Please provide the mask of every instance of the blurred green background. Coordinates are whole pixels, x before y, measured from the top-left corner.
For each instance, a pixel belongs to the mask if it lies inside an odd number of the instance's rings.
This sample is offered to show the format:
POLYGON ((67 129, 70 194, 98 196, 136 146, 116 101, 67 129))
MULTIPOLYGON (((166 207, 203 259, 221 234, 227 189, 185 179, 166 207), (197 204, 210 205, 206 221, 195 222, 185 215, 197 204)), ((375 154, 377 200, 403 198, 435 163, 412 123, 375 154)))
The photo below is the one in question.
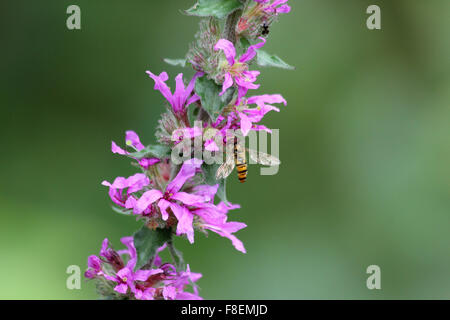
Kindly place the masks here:
MULTIPOLYGON (((258 166, 250 167, 248 183, 241 185, 233 178, 229 185, 229 200, 242 205, 242 209, 231 213, 231 219, 246 222, 249 227, 238 233, 249 251, 246 255, 236 252, 229 241, 212 234, 207 238, 197 233, 195 246, 180 238, 176 243, 193 269, 204 274, 200 283, 202 296, 209 299, 313 299, 450 298, 450 151, 450 18, 450 1, 291 0, 292 11, 272 27, 266 51, 277 54, 298 69, 294 71, 264 68, 258 82, 262 84, 258 93, 282 93, 289 103, 281 112, 270 114, 264 122, 271 128, 280 128, 282 166, 276 176, 260 176, 258 166), (369 31, 366 27, 366 7, 377 3, 382 9, 382 31, 369 31), (368 291, 366 268, 373 263, 381 267, 381 290, 368 291)), ((97 297, 92 284, 83 281, 81 290, 66 290, 66 266, 79 264, 84 271, 88 254, 98 254, 103 237, 108 237, 118 248, 120 236, 131 235, 140 225, 133 219, 114 213, 102 180, 135 173, 127 160, 110 153, 110 140, 123 144, 125 130, 134 129, 145 144, 154 142, 154 129, 163 107, 163 99, 144 72, 149 69, 156 73, 167 70, 172 80, 183 69, 165 65, 161 59, 183 57, 196 31, 199 18, 183 16, 179 10, 189 8, 195 1, 42 1, 8 0, 0 3, 0 99, 1 103, 0 212, 1 273, 0 298, 89 299, 97 297), (66 7, 77 3, 81 8, 82 31, 69 31, 66 27, 66 7)))

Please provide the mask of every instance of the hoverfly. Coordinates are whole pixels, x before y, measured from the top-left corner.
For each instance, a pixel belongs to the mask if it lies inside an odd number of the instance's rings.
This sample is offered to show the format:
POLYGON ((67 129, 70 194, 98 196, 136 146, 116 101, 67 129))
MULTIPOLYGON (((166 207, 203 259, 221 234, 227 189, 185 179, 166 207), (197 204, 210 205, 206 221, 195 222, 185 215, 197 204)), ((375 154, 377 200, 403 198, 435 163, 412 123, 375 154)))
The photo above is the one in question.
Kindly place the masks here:
POLYGON ((246 180, 248 172, 248 167, 246 159, 246 151, 248 152, 251 159, 252 160, 259 164, 271 166, 278 165, 281 163, 279 159, 271 155, 261 152, 246 148, 240 145, 237 141, 235 138, 234 145, 234 157, 226 157, 226 161, 219 167, 216 173, 216 178, 217 180, 226 178, 230 175, 236 165, 238 175, 238 179, 243 184, 246 180))

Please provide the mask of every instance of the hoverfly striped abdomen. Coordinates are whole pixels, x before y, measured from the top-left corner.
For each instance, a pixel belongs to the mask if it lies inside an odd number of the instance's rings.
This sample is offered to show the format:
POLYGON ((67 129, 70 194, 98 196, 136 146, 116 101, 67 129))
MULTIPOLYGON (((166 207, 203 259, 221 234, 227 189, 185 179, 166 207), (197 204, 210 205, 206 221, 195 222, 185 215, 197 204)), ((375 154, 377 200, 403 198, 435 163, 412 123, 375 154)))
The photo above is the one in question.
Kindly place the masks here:
POLYGON ((243 183, 246 181, 248 169, 246 158, 245 149, 243 148, 235 141, 234 149, 235 153, 235 162, 237 170, 239 182, 243 183))

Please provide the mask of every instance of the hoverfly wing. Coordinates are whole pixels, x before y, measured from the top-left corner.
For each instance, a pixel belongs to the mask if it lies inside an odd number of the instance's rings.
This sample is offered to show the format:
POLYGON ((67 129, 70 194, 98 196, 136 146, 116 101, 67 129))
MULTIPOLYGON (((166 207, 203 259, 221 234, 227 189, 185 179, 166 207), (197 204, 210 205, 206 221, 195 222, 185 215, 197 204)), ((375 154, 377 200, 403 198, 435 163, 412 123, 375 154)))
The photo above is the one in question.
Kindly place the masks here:
POLYGON ((272 166, 280 165, 281 163, 279 159, 278 158, 263 152, 258 152, 254 150, 248 150, 250 158, 255 162, 263 165, 272 166))
POLYGON ((216 173, 216 178, 217 180, 226 178, 230 175, 234 168, 235 164, 235 162, 233 158, 229 157, 218 169, 216 173))

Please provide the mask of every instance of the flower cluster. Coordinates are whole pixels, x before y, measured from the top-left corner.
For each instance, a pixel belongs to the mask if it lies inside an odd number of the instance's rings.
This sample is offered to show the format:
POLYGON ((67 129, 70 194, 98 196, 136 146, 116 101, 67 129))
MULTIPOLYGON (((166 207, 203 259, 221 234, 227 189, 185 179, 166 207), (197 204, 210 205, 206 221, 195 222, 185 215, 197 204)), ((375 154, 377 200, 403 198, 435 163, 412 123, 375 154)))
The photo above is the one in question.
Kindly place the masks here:
POLYGON ((179 272, 173 264, 167 263, 162 263, 159 253, 166 248, 166 244, 156 250, 156 254, 152 262, 141 269, 135 270, 137 258, 137 253, 133 241, 133 237, 125 237, 120 240, 128 249, 116 251, 110 246, 108 239, 104 239, 99 256, 93 255, 89 256, 88 261, 88 268, 84 276, 89 279, 95 279, 97 282, 97 287, 102 296, 117 299, 160 300, 198 300, 202 299, 198 294, 198 290, 195 282, 203 276, 201 274, 191 272, 188 264, 187 269, 179 272), (185 291, 192 286, 193 292, 185 291))
MULTIPOLYGON (((256 82, 261 71, 251 68, 266 40, 255 26, 268 25, 281 13, 288 13, 290 9, 285 0, 257 0, 243 2, 240 19, 227 19, 223 27, 215 15, 202 20, 196 42, 191 46, 184 64, 194 67, 194 75, 185 82, 183 72, 175 76, 175 91, 169 87, 169 76, 166 72, 156 73, 145 71, 153 81, 155 90, 159 91, 165 100, 167 109, 162 115, 156 134, 157 143, 144 146, 137 133, 131 130, 126 132, 124 147, 112 141, 111 149, 113 153, 132 159, 132 164, 141 171, 128 177, 117 177, 111 182, 103 180, 102 185, 106 186, 115 211, 142 222, 141 227, 133 236, 120 239, 127 249, 116 252, 105 238, 99 256, 92 255, 88 259, 88 269, 84 276, 95 281, 99 292, 104 298, 149 300, 158 299, 200 299, 195 283, 202 275, 191 272, 174 246, 174 237, 185 237, 192 245, 195 241, 197 232, 207 234, 211 232, 230 240, 236 250, 246 253, 245 245, 234 235, 247 225, 241 222, 228 221, 228 212, 241 207, 229 202, 226 197, 225 181, 216 175, 217 167, 190 151, 187 158, 180 162, 174 161, 174 154, 178 154, 178 146, 195 146, 195 139, 202 136, 203 142, 194 147, 194 151, 219 152, 227 142, 229 130, 239 131, 244 137, 252 131, 272 131, 261 123, 269 111, 280 111, 274 104, 288 104, 280 94, 267 94, 247 96, 248 91, 260 88, 256 82), (174 261, 163 264, 160 254, 166 248, 174 261), (236 32, 231 39, 226 38, 225 30, 236 32)), ((221 17, 237 13, 223 12, 221 17)))
POLYGON ((270 129, 263 125, 258 124, 268 112, 273 110, 279 112, 280 110, 276 107, 268 103, 282 103, 287 106, 286 100, 280 94, 275 94, 273 95, 268 95, 254 96, 241 100, 239 104, 230 108, 226 116, 219 116, 217 120, 213 125, 214 128, 219 128, 224 137, 226 130, 231 129, 236 130, 241 129, 243 136, 247 136, 250 130, 258 131, 263 130, 269 133, 273 132, 270 129), (248 106, 253 104, 256 104, 257 108, 251 108, 248 106))
MULTIPOLYGON (((103 185, 109 187, 109 196, 114 203, 121 208, 127 210, 129 215, 134 215, 145 220, 145 225, 154 229, 176 226, 176 235, 186 235, 189 242, 194 243, 194 228, 203 231, 207 229, 230 239, 237 250, 245 253, 245 249, 241 241, 232 234, 246 227, 245 223, 233 222, 227 222, 228 210, 240 208, 240 206, 222 202, 215 205, 214 201, 219 185, 197 184, 194 179, 197 174, 201 175, 202 160, 193 158, 184 162, 176 176, 169 183, 166 176, 156 177, 152 180, 144 173, 138 173, 127 178, 118 176, 112 183, 104 180, 103 185)), ((113 152, 118 148, 113 141, 113 152)), ((132 131, 132 135, 139 140, 136 134, 132 131)), ((158 164, 160 159, 152 158, 158 164)), ((137 162, 142 163, 142 159, 137 162)), ((163 162, 163 166, 168 166, 163 162)), ((127 135, 131 134, 130 130, 127 135)))

